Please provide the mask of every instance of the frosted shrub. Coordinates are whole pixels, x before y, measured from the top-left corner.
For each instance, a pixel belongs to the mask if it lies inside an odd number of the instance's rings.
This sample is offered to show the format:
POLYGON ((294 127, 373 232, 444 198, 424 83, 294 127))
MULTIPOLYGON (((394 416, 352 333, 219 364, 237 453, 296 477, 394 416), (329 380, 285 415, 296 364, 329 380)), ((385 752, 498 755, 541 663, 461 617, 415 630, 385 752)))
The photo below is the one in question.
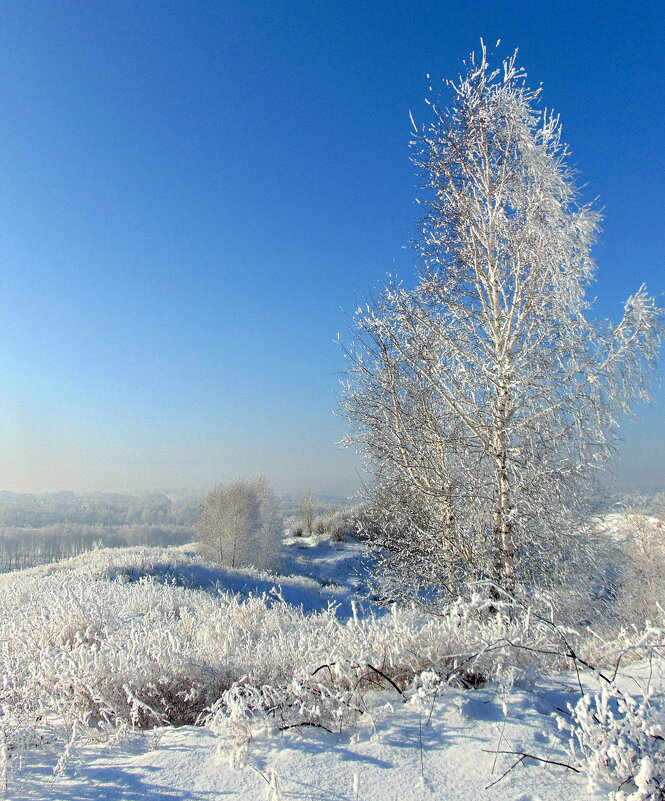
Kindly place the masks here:
POLYGON ((356 506, 340 509, 316 516, 313 520, 312 527, 313 532, 320 537, 329 536, 333 542, 341 542, 358 536, 358 525, 357 521, 359 513, 360 506, 356 506))
POLYGON ((487 612, 487 601, 476 596, 468 602, 458 601, 439 617, 425 616, 418 609, 393 607, 388 615, 381 618, 370 616, 342 622, 329 614, 303 619, 300 632, 302 648, 297 650, 292 670, 282 682, 276 675, 269 685, 255 683, 250 676, 244 676, 227 690, 213 707, 208 723, 217 730, 226 732, 235 721, 268 712, 280 729, 302 724, 336 730, 367 710, 366 696, 369 690, 384 689, 397 693, 405 701, 411 699, 418 703, 439 693, 449 684, 473 688, 487 681, 509 684, 516 680, 530 680, 536 661, 540 670, 562 668, 566 663, 558 633, 545 623, 532 620, 528 612, 515 617, 487 612))
POLYGON ((624 557, 617 605, 619 616, 624 623, 643 625, 645 620, 661 621, 665 616, 665 527, 662 522, 653 517, 631 511, 620 516, 617 522, 617 534, 623 539, 623 553, 624 557))
POLYGON ((607 685, 598 694, 585 694, 574 707, 570 707, 572 722, 564 725, 570 731, 570 749, 574 758, 587 774, 591 788, 611 784, 618 789, 610 794, 612 801, 661 801, 665 796, 665 715, 661 706, 655 705, 649 695, 638 699, 607 685))

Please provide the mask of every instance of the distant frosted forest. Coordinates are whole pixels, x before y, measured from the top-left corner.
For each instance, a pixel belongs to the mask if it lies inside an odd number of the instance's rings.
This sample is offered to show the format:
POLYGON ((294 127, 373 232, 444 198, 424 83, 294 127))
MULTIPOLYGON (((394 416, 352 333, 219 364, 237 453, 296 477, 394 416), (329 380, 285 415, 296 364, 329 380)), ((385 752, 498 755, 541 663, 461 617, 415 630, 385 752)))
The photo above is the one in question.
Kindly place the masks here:
POLYGON ((78 555, 98 547, 121 547, 133 545, 165 546, 184 544, 192 541, 195 537, 194 529, 201 499, 198 495, 184 493, 176 494, 153 493, 138 495, 103 493, 76 494, 70 491, 44 494, 19 494, 0 491, 0 571, 12 570, 56 561, 78 555))

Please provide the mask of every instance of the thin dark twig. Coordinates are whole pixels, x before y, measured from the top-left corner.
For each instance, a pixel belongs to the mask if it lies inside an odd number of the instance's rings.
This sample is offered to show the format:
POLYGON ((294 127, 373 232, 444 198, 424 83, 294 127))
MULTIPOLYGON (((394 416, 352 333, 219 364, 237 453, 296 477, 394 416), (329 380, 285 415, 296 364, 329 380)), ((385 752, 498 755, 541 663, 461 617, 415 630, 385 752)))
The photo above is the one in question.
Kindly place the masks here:
POLYGON ((310 727, 319 728, 331 734, 335 733, 330 729, 323 725, 315 722, 309 721, 302 721, 302 722, 290 724, 286 724, 280 727, 278 731, 283 731, 288 730, 293 728, 306 727, 310 727))
POLYGON ((493 750, 483 749, 483 752, 488 753, 493 753, 513 755, 536 760, 544 763, 556 765, 564 767, 577 773, 581 773, 581 771, 570 764, 550 759, 519 751, 505 750, 493 750))
POLYGON ((582 684, 581 679, 577 658, 570 648, 570 655, 573 660, 574 667, 576 672, 577 680, 581 695, 584 695, 584 689, 582 684))
POLYGON ((622 787, 627 784, 633 780, 633 776, 632 774, 625 779, 624 779, 618 787, 617 790, 621 790, 622 787))
POLYGON ((612 681, 615 681, 618 673, 619 667, 624 653, 620 653, 617 660, 612 678, 612 681))
POLYGON ((432 695, 432 699, 428 717, 427 720, 426 725, 430 726, 434 707, 437 696, 436 690, 432 695))
POLYGON ((564 637, 564 642, 568 648, 568 656, 574 660, 576 664, 578 663, 598 674, 598 676, 608 684, 612 685, 613 681, 607 676, 597 667, 586 661, 577 655, 574 651, 568 644, 564 637))
POLYGON ((313 671, 310 675, 313 676, 317 674, 320 670, 327 668, 329 671, 331 679, 331 681, 333 677, 332 674, 331 667, 335 665, 337 663, 331 663, 329 664, 323 664, 321 665, 313 671))
POLYGON ((525 757, 524 755, 520 755, 518 759, 499 777, 485 787, 485 791, 489 789, 500 782, 506 776, 519 764, 523 761, 525 757))
POLYGON ((404 693, 395 682, 391 679, 383 672, 372 665, 368 663, 367 666, 370 669, 385 680, 404 698, 404 693))

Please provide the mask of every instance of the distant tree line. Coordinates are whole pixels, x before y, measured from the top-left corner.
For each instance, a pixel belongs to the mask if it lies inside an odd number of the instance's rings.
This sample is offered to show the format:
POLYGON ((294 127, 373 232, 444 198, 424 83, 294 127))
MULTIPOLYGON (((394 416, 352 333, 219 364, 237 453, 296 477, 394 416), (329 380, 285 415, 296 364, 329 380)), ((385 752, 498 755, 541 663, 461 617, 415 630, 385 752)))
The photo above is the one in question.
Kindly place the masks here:
POLYGON ((135 545, 162 546, 184 544, 195 539, 194 528, 201 498, 189 495, 169 496, 164 494, 126 495, 106 493, 80 494, 65 492, 42 494, 23 494, 0 492, 0 571, 19 569, 69 558, 99 547, 122 547, 135 545))

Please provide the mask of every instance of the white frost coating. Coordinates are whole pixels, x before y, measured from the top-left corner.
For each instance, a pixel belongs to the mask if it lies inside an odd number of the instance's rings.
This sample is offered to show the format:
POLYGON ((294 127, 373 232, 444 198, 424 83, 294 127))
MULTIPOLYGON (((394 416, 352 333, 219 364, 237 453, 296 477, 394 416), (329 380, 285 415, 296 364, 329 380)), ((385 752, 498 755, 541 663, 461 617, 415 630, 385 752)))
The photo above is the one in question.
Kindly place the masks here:
POLYGON ((610 794, 611 801, 661 801, 665 787, 665 746, 663 738, 665 731, 665 714, 661 705, 647 695, 638 699, 613 685, 603 687, 599 694, 585 694, 574 706, 570 706, 571 722, 561 721, 562 728, 570 730, 570 752, 573 759, 587 774, 590 788, 603 787, 610 783, 621 788, 610 794), (632 791, 624 789, 632 786, 632 791))
POLYGON ((279 504, 266 479, 262 476, 248 481, 240 480, 227 484, 219 484, 210 491, 203 502, 197 528, 203 550, 209 558, 231 567, 252 566, 262 569, 274 569, 279 563, 283 525, 279 512, 279 504))

